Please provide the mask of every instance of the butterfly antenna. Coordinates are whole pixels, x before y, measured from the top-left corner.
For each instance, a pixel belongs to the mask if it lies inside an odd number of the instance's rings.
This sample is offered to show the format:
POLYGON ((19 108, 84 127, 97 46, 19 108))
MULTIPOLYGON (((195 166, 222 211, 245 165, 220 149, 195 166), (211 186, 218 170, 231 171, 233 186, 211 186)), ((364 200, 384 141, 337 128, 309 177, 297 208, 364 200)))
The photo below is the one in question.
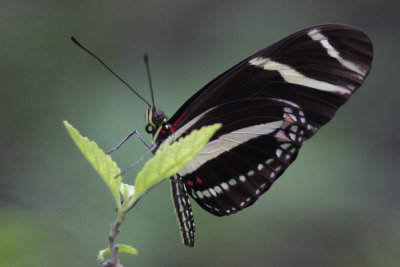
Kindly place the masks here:
POLYGON ((147 72, 151 94, 152 102, 154 109, 155 107, 154 95, 153 91, 151 75, 148 56, 147 54, 144 54, 144 60, 147 72))
POLYGON ((147 101, 141 96, 126 82, 119 76, 109 67, 98 57, 90 51, 80 43, 72 36, 71 39, 74 43, 85 51, 90 55, 92 56, 97 60, 108 70, 117 78, 124 84, 135 94, 142 100, 150 107, 151 106, 149 102, 147 101))

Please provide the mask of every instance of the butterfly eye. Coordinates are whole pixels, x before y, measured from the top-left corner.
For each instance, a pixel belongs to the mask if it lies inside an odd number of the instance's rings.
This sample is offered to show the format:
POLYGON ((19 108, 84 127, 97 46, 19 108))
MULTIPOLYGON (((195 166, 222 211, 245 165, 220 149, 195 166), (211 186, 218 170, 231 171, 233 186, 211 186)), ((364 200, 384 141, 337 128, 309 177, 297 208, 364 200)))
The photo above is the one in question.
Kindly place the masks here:
POLYGON ((150 134, 154 133, 154 128, 151 124, 147 124, 145 128, 146 132, 150 134))

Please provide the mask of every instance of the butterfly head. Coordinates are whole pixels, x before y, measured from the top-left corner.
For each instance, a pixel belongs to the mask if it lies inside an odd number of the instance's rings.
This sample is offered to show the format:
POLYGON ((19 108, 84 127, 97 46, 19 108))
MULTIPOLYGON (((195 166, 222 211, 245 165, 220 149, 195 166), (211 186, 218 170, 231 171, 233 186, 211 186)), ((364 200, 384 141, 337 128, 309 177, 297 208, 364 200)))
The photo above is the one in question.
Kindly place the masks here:
POLYGON ((146 111, 146 120, 147 124, 145 128, 147 133, 148 133, 153 135, 153 139, 157 136, 162 129, 167 127, 167 123, 166 125, 167 120, 165 115, 163 111, 160 109, 153 107, 148 107, 146 111))

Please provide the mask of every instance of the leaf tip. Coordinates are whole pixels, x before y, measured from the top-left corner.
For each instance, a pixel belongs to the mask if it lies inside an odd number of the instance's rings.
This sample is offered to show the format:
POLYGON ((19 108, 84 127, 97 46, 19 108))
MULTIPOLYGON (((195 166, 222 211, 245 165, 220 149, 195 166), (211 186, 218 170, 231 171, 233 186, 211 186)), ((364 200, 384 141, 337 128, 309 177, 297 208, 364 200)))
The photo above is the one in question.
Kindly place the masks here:
POLYGON ((72 125, 70 124, 69 123, 67 120, 63 120, 62 123, 63 123, 65 127, 68 127, 72 125))

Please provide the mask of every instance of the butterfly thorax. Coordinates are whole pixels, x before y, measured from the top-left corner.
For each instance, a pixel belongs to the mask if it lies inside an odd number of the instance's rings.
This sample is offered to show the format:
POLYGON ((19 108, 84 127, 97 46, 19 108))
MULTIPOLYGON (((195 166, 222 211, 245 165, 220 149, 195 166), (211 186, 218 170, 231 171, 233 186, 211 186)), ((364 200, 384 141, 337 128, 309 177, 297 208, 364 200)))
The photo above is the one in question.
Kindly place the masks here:
POLYGON ((166 116, 162 110, 154 107, 148 107, 146 111, 145 117, 146 119, 147 124, 145 128, 145 129, 147 133, 152 134, 152 139, 153 143, 157 140, 159 139, 160 135, 167 135, 170 131, 170 126, 167 122, 166 116))

